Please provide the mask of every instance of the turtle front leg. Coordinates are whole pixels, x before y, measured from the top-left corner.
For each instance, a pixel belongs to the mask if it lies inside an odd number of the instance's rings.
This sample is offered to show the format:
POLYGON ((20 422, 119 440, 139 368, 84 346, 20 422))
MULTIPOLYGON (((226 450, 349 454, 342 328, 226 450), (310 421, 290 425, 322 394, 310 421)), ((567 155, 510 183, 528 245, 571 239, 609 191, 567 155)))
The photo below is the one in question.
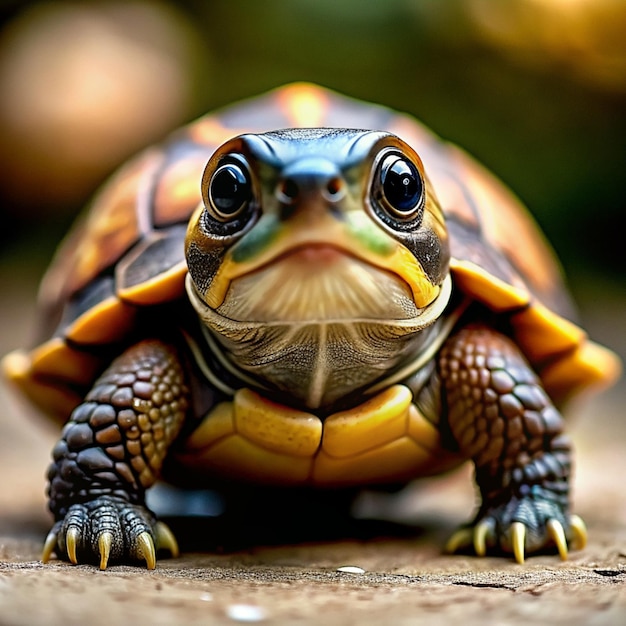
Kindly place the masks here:
POLYGON ((514 554, 517 561, 523 563, 526 552, 533 552, 555 544, 563 560, 567 557, 569 540, 583 547, 586 541, 586 530, 581 518, 569 514, 569 483, 571 471, 571 444, 563 429, 563 419, 543 389, 539 380, 515 344, 506 337, 485 326, 467 326, 451 337, 443 347, 439 360, 439 372, 450 432, 462 454, 474 460, 476 480, 482 496, 482 504, 472 525, 456 532, 447 545, 452 552, 462 547, 473 546, 477 555, 484 555, 488 547, 496 547, 514 554))
POLYGON ((185 419, 189 400, 184 374, 177 351, 173 347, 158 340, 145 340, 133 346, 116 359, 97 381, 82 403, 72 413, 53 451, 53 461, 48 470, 49 507, 56 521, 45 543, 42 560, 46 563, 53 551, 74 563, 81 561, 96 562, 104 570, 109 561, 144 561, 150 570, 156 566, 156 549, 164 548, 177 555, 177 544, 172 534, 145 506, 145 491, 157 478, 169 447, 178 434, 185 419))

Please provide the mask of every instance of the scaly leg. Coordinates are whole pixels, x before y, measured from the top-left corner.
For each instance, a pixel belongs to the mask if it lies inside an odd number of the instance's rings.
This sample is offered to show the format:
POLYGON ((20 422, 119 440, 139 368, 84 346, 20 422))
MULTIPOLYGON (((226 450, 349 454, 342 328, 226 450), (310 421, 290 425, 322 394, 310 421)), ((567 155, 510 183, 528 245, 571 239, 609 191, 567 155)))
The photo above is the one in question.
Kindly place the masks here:
POLYGON ((179 432, 185 419, 189 400, 183 371, 176 349, 158 340, 145 340, 133 346, 116 359, 97 381, 82 403, 72 413, 53 451, 53 461, 49 468, 49 507, 56 521, 44 545, 43 562, 47 561, 53 551, 75 563, 80 561, 99 562, 101 569, 105 569, 109 561, 145 560, 148 568, 154 569, 156 561, 155 550, 161 547, 177 553, 176 541, 167 527, 156 520, 154 514, 144 506, 145 490, 155 482, 169 447, 179 432))
POLYGON ((540 382, 514 343, 506 337, 485 326, 467 326, 450 338, 440 353, 439 372, 450 431, 461 453, 474 460, 476 471, 476 480, 482 494, 482 504, 471 527, 462 529, 453 535, 448 545, 450 552, 472 544, 478 555, 485 555, 488 546, 496 546, 505 551, 513 552, 517 561, 523 563, 525 554, 555 544, 562 558, 567 558, 567 540, 574 540, 581 548, 586 541, 586 530, 580 517, 569 514, 569 482, 571 470, 571 443, 563 433, 563 420, 542 387, 540 382))

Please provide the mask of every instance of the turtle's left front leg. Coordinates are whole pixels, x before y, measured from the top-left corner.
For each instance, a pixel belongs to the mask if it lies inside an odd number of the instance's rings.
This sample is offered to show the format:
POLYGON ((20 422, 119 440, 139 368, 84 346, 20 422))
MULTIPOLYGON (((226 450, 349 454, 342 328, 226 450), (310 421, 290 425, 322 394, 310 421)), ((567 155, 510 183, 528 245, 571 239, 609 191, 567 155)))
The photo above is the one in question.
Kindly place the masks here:
POLYGON ((177 351, 174 346, 156 339, 140 341, 118 357, 96 382, 81 404, 72 413, 53 451, 53 459, 48 472, 49 507, 56 521, 46 540, 42 561, 46 562, 53 551, 75 563, 80 561, 99 562, 101 569, 105 569, 109 561, 145 561, 149 569, 155 568, 156 549, 163 547, 176 554, 177 546, 172 534, 145 505, 145 492, 157 479, 169 448, 179 432, 186 417, 189 400, 184 371, 177 351))
POLYGON ((567 558, 568 539, 582 547, 586 540, 586 531, 582 519, 569 513, 569 500, 571 465, 571 444, 563 429, 563 419, 542 387, 540 382, 517 347, 510 339, 485 326, 467 326, 447 340, 441 352, 439 363, 443 402, 446 408, 449 430, 461 453, 475 461, 476 479, 482 495, 482 504, 472 526, 464 528, 454 534, 448 545, 450 552, 467 545, 473 546, 477 554, 484 555, 488 546, 496 546, 508 552, 513 552, 518 563, 524 561, 525 552, 536 551, 555 544, 562 558, 567 558))

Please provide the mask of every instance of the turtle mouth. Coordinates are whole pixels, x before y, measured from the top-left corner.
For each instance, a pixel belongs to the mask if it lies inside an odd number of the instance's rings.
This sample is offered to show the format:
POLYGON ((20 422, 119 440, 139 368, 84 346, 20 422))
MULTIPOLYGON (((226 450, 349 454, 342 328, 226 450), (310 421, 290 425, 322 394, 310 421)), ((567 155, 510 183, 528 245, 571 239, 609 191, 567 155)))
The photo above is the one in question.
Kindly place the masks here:
MULTIPOLYGON (((297 272, 314 275, 323 272, 341 271, 342 265, 351 262, 366 264, 377 267, 351 250, 334 243, 311 241, 295 245, 278 253, 257 266, 243 272, 232 281, 243 279, 249 276, 256 276, 273 267, 277 267, 284 263, 285 271, 297 272)), ((394 274, 390 270, 388 274, 394 274)), ((402 279, 397 275, 398 280, 402 279)))
POLYGON ((373 265, 340 246, 321 242, 297 246, 284 251, 257 268, 232 279, 222 303, 215 311, 232 320, 262 322, 323 322, 371 319, 376 320, 410 319, 418 316, 420 311, 415 304, 410 286, 394 272, 373 265))
POLYGON ((259 271, 271 264, 277 263, 288 258, 294 263, 302 263, 311 271, 318 271, 327 267, 331 267, 334 263, 340 262, 344 257, 349 257, 355 259, 359 259, 353 253, 339 246, 325 242, 313 242, 296 246, 283 252, 273 259, 259 267, 254 271, 259 271))
MULTIPOLYGON (((225 256, 207 288, 203 292, 203 298, 208 306, 217 311, 238 289, 237 284, 245 284, 250 276, 258 277, 266 286, 265 299, 285 290, 280 281, 269 280, 269 275, 281 275, 281 281, 294 287, 292 275, 296 275, 313 290, 324 287, 318 295, 325 301, 332 301, 342 291, 361 291, 363 299, 367 299, 367 290, 375 283, 380 285, 393 284, 393 292, 402 292, 401 302, 412 301, 411 314, 427 306, 437 298, 440 292, 440 285, 433 284, 415 256, 403 245, 389 237, 375 232, 369 223, 352 216, 343 223, 329 218, 311 222, 303 219, 289 226, 278 226, 270 220, 251 238, 252 233, 235 245, 225 256), (358 289, 352 283, 360 281, 364 282, 358 289)), ((298 288, 305 302, 312 298, 298 288)))

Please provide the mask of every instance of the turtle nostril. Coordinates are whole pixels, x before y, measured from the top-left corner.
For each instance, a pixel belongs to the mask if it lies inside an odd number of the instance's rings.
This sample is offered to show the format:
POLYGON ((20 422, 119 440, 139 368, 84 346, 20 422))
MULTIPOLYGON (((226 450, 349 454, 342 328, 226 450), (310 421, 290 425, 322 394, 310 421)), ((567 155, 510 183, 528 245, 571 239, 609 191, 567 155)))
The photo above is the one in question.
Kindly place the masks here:
POLYGON ((286 176, 279 181, 276 187, 275 195, 279 202, 284 206, 289 206, 293 207, 308 198, 321 197, 328 203, 336 204, 343 198, 346 192, 346 186, 344 180, 339 176, 334 176, 320 175, 315 172, 311 173, 305 171, 304 175, 286 176))
POLYGON ((299 194, 299 188, 297 182, 290 178, 287 178, 279 184, 276 193, 277 197, 281 203, 289 205, 294 203, 299 194))
POLYGON ((337 202, 339 200, 343 197, 345 193, 345 189, 343 181, 340 177, 332 177, 327 183, 324 192, 323 192, 326 199, 333 202, 337 202))

